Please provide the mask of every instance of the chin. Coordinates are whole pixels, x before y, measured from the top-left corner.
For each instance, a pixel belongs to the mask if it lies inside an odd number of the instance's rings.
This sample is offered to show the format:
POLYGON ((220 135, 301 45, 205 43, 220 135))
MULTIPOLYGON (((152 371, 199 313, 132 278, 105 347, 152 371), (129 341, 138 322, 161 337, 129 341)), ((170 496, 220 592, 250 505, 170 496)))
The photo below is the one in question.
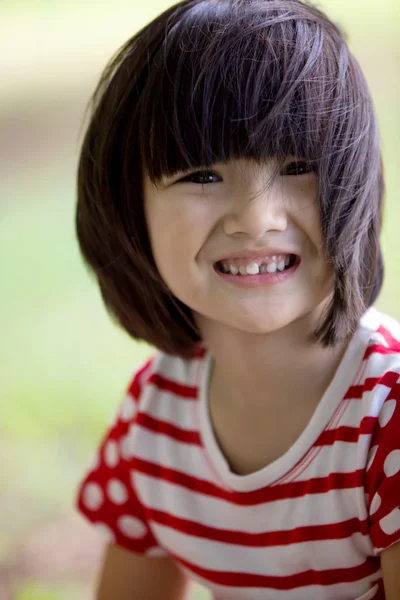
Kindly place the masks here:
POLYGON ((242 319, 238 322, 233 323, 229 323, 236 328, 246 333, 255 334, 259 335, 264 334, 272 333, 284 328, 289 325, 293 321, 289 319, 275 318, 267 319, 269 318, 265 318, 261 320, 254 321, 254 319, 242 319))

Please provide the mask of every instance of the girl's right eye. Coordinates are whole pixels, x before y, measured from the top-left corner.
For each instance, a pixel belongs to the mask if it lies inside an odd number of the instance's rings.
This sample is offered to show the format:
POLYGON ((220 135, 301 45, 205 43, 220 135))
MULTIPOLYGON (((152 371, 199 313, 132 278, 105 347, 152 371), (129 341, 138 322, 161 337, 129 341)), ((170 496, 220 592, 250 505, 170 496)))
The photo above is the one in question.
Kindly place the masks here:
POLYGON ((212 183, 218 183, 212 180, 213 177, 218 177, 213 171, 207 170, 202 171, 198 171, 190 174, 179 180, 177 183, 194 183, 202 185, 212 183))

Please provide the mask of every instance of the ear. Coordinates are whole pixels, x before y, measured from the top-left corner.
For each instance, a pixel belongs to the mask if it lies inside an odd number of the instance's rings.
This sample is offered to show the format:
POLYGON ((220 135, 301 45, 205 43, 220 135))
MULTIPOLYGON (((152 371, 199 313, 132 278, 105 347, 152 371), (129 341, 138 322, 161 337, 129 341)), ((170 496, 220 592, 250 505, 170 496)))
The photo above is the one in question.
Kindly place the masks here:
POLYGON ((381 552, 381 564, 386 600, 400 600, 400 541, 381 552))

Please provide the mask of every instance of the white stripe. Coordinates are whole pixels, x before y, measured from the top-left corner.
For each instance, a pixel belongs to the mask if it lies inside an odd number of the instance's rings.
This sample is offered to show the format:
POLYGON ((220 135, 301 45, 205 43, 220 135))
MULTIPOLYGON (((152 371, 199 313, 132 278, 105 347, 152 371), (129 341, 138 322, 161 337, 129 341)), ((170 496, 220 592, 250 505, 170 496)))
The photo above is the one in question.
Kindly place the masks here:
POLYGON ((366 434, 359 437, 358 443, 340 441, 336 441, 334 445, 321 446, 313 448, 311 458, 297 468, 295 468, 294 475, 290 477, 290 481, 295 480, 295 482, 307 481, 311 479, 327 477, 333 473, 350 474, 360 469, 365 468, 368 457, 368 452, 371 435, 366 434))
POLYGON ((197 373, 200 363, 203 362, 204 358, 195 358, 191 360, 185 360, 181 358, 160 353, 154 366, 154 371, 166 379, 182 385, 185 385, 193 387, 196 373, 197 373))
POLYGON ((161 546, 182 557, 187 561, 201 568, 217 571, 228 571, 242 573, 287 577, 311 569, 321 570, 347 568, 356 567, 365 561, 365 555, 359 549, 362 544, 361 534, 356 534, 346 540, 321 540, 283 546, 263 547, 256 547, 243 546, 205 539, 183 533, 166 526, 151 521, 152 530, 161 546))
MULTIPOLYGON (((364 493, 348 489, 340 490, 332 490, 326 493, 292 499, 288 498, 267 503, 250 506, 237 505, 223 499, 205 495, 182 487, 138 472, 134 472, 134 481, 143 505, 151 509, 163 511, 169 514, 196 522, 209 527, 233 531, 244 531, 248 533, 258 533, 276 530, 277 526, 282 530, 288 531, 299 526, 330 525, 356 518, 367 519, 367 509, 361 516, 357 512, 360 499, 364 493)), ((366 551, 372 548, 371 542, 367 541, 366 551)))
POLYGON ((159 434, 138 425, 135 428, 135 441, 134 448, 136 457, 162 466, 170 468, 194 477, 211 482, 217 486, 219 483, 211 470, 204 458, 204 452, 200 446, 179 441, 172 438, 167 435, 159 434))
MULTIPOLYGON (((225 487, 217 478, 205 458, 205 450, 200 446, 176 440, 167 435, 161 435, 136 424, 135 429, 135 455, 144 460, 174 469, 197 478, 210 481, 222 487, 225 487)), ((364 466, 367 459, 366 453, 360 455, 359 443, 363 449, 366 443, 358 441, 360 443, 337 441, 334 445, 322 446, 315 449, 316 456, 308 467, 307 467, 296 477, 296 481, 303 481, 315 477, 324 477, 333 472, 338 473, 351 473, 364 466)), ((369 439, 371 434, 367 434, 359 437, 369 439)))
POLYGON ((376 580, 376 575, 372 575, 360 581, 352 583, 343 583, 327 586, 306 586, 289 590, 274 590, 269 588, 241 587, 234 587, 224 586, 213 583, 202 577, 185 567, 179 565, 181 569, 185 572, 188 578, 196 581, 205 588, 208 589, 212 596, 207 595, 206 600, 300 600, 308 599, 329 600, 348 600, 349 597, 359 600, 372 600, 377 591, 378 587, 376 584, 368 593, 364 591, 369 590, 370 582, 376 580))
MULTIPOLYGON (((364 373, 364 380, 367 378, 376 378, 389 371, 399 373, 400 369, 400 358, 397 350, 396 353, 390 354, 382 354, 376 352, 370 355, 367 360, 367 368, 364 373)), ((388 347, 387 343, 382 339, 382 346, 388 347)), ((377 339, 372 341, 375 343, 380 343, 381 341, 377 339)))
MULTIPOLYGON (((185 474, 214 484, 223 489, 223 484, 205 459, 205 453, 202 447, 175 440, 167 435, 161 435, 136 425, 135 430, 135 454, 138 458, 176 470, 185 474)), ((320 478, 333 473, 351 473, 365 467, 367 463, 371 434, 360 436, 358 443, 337 441, 335 445, 321 446, 312 450, 312 460, 296 469, 295 482, 307 481, 314 478, 320 478)))
POLYGON ((192 399, 186 399, 169 392, 159 390, 155 401, 151 403, 147 406, 146 413, 154 418, 171 424, 184 430, 195 430, 197 425, 195 412, 196 408, 196 400, 192 399))
POLYGON ((400 342, 400 322, 393 317, 385 313, 379 311, 375 309, 378 314, 374 321, 376 328, 377 328, 381 325, 383 325, 385 329, 389 330, 392 336, 400 342))

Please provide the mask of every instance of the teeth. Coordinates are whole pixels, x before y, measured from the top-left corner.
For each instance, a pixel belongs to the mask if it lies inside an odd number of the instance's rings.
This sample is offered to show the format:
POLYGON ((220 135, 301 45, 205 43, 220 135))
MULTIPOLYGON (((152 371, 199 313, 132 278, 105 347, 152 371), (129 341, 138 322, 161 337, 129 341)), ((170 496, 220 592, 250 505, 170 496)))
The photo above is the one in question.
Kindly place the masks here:
POLYGON ((257 274, 261 271, 259 271, 259 267, 257 263, 252 263, 246 267, 246 270, 247 274, 252 275, 257 274))
POLYGON ((278 263, 277 268, 279 271, 283 271, 285 267, 285 260, 283 260, 278 263))
POLYGON ((235 266, 237 265, 229 265, 229 263, 225 261, 221 264, 221 270, 226 273, 234 275, 250 275, 270 273, 281 272, 288 266, 290 262, 289 256, 286 260, 282 259, 277 264, 276 260, 268 264, 264 263, 260 265, 258 263, 254 262, 247 265, 235 266))

